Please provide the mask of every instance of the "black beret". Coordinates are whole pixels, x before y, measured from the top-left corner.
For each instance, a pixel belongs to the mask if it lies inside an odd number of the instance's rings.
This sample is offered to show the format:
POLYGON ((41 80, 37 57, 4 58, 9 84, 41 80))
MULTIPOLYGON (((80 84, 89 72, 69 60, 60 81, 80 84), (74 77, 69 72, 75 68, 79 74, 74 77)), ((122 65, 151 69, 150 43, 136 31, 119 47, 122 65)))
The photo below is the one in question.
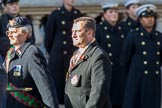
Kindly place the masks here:
POLYGON ((27 25, 31 25, 31 24, 30 20, 26 17, 16 17, 11 20, 9 20, 9 24, 8 22, 7 28, 12 27, 16 27, 14 28, 18 27, 22 27, 27 25))

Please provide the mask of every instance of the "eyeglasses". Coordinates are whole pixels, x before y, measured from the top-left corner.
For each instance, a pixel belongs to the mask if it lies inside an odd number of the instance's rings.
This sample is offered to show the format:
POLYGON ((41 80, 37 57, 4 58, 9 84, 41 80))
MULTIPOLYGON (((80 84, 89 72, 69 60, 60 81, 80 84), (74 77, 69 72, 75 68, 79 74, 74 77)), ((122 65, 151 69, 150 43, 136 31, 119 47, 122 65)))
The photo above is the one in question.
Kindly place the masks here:
POLYGON ((14 34, 15 34, 19 31, 15 30, 17 31, 6 31, 6 35, 9 35, 7 36, 14 34))

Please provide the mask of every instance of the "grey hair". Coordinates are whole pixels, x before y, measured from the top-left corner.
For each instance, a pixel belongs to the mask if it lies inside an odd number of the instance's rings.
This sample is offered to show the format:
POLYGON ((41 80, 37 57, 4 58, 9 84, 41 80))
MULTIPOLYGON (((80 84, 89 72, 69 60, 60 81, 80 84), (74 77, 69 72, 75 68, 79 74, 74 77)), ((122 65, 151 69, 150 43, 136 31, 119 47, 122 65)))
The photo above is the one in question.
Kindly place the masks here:
POLYGON ((29 33, 28 37, 29 39, 32 35, 32 26, 31 25, 27 25, 19 28, 23 29, 22 30, 22 32, 28 32, 29 33))

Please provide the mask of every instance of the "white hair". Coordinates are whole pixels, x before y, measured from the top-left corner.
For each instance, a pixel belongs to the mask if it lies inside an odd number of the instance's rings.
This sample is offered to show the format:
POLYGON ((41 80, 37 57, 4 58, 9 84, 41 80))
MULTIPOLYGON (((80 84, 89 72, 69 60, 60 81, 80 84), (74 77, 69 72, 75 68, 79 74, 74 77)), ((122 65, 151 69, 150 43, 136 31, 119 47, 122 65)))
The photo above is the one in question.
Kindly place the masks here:
POLYGON ((31 25, 27 25, 19 28, 23 29, 22 30, 22 32, 28 32, 29 33, 28 37, 29 39, 32 35, 32 26, 31 25))

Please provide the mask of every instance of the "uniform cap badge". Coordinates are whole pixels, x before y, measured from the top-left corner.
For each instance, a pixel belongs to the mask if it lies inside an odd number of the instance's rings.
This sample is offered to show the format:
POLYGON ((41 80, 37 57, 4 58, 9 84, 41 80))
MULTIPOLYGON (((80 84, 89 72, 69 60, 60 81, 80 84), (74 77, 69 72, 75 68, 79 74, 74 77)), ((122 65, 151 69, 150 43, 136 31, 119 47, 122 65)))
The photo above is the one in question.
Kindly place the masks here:
POLYGON ((9 20, 9 24, 12 26, 14 26, 16 24, 14 20, 9 20))

